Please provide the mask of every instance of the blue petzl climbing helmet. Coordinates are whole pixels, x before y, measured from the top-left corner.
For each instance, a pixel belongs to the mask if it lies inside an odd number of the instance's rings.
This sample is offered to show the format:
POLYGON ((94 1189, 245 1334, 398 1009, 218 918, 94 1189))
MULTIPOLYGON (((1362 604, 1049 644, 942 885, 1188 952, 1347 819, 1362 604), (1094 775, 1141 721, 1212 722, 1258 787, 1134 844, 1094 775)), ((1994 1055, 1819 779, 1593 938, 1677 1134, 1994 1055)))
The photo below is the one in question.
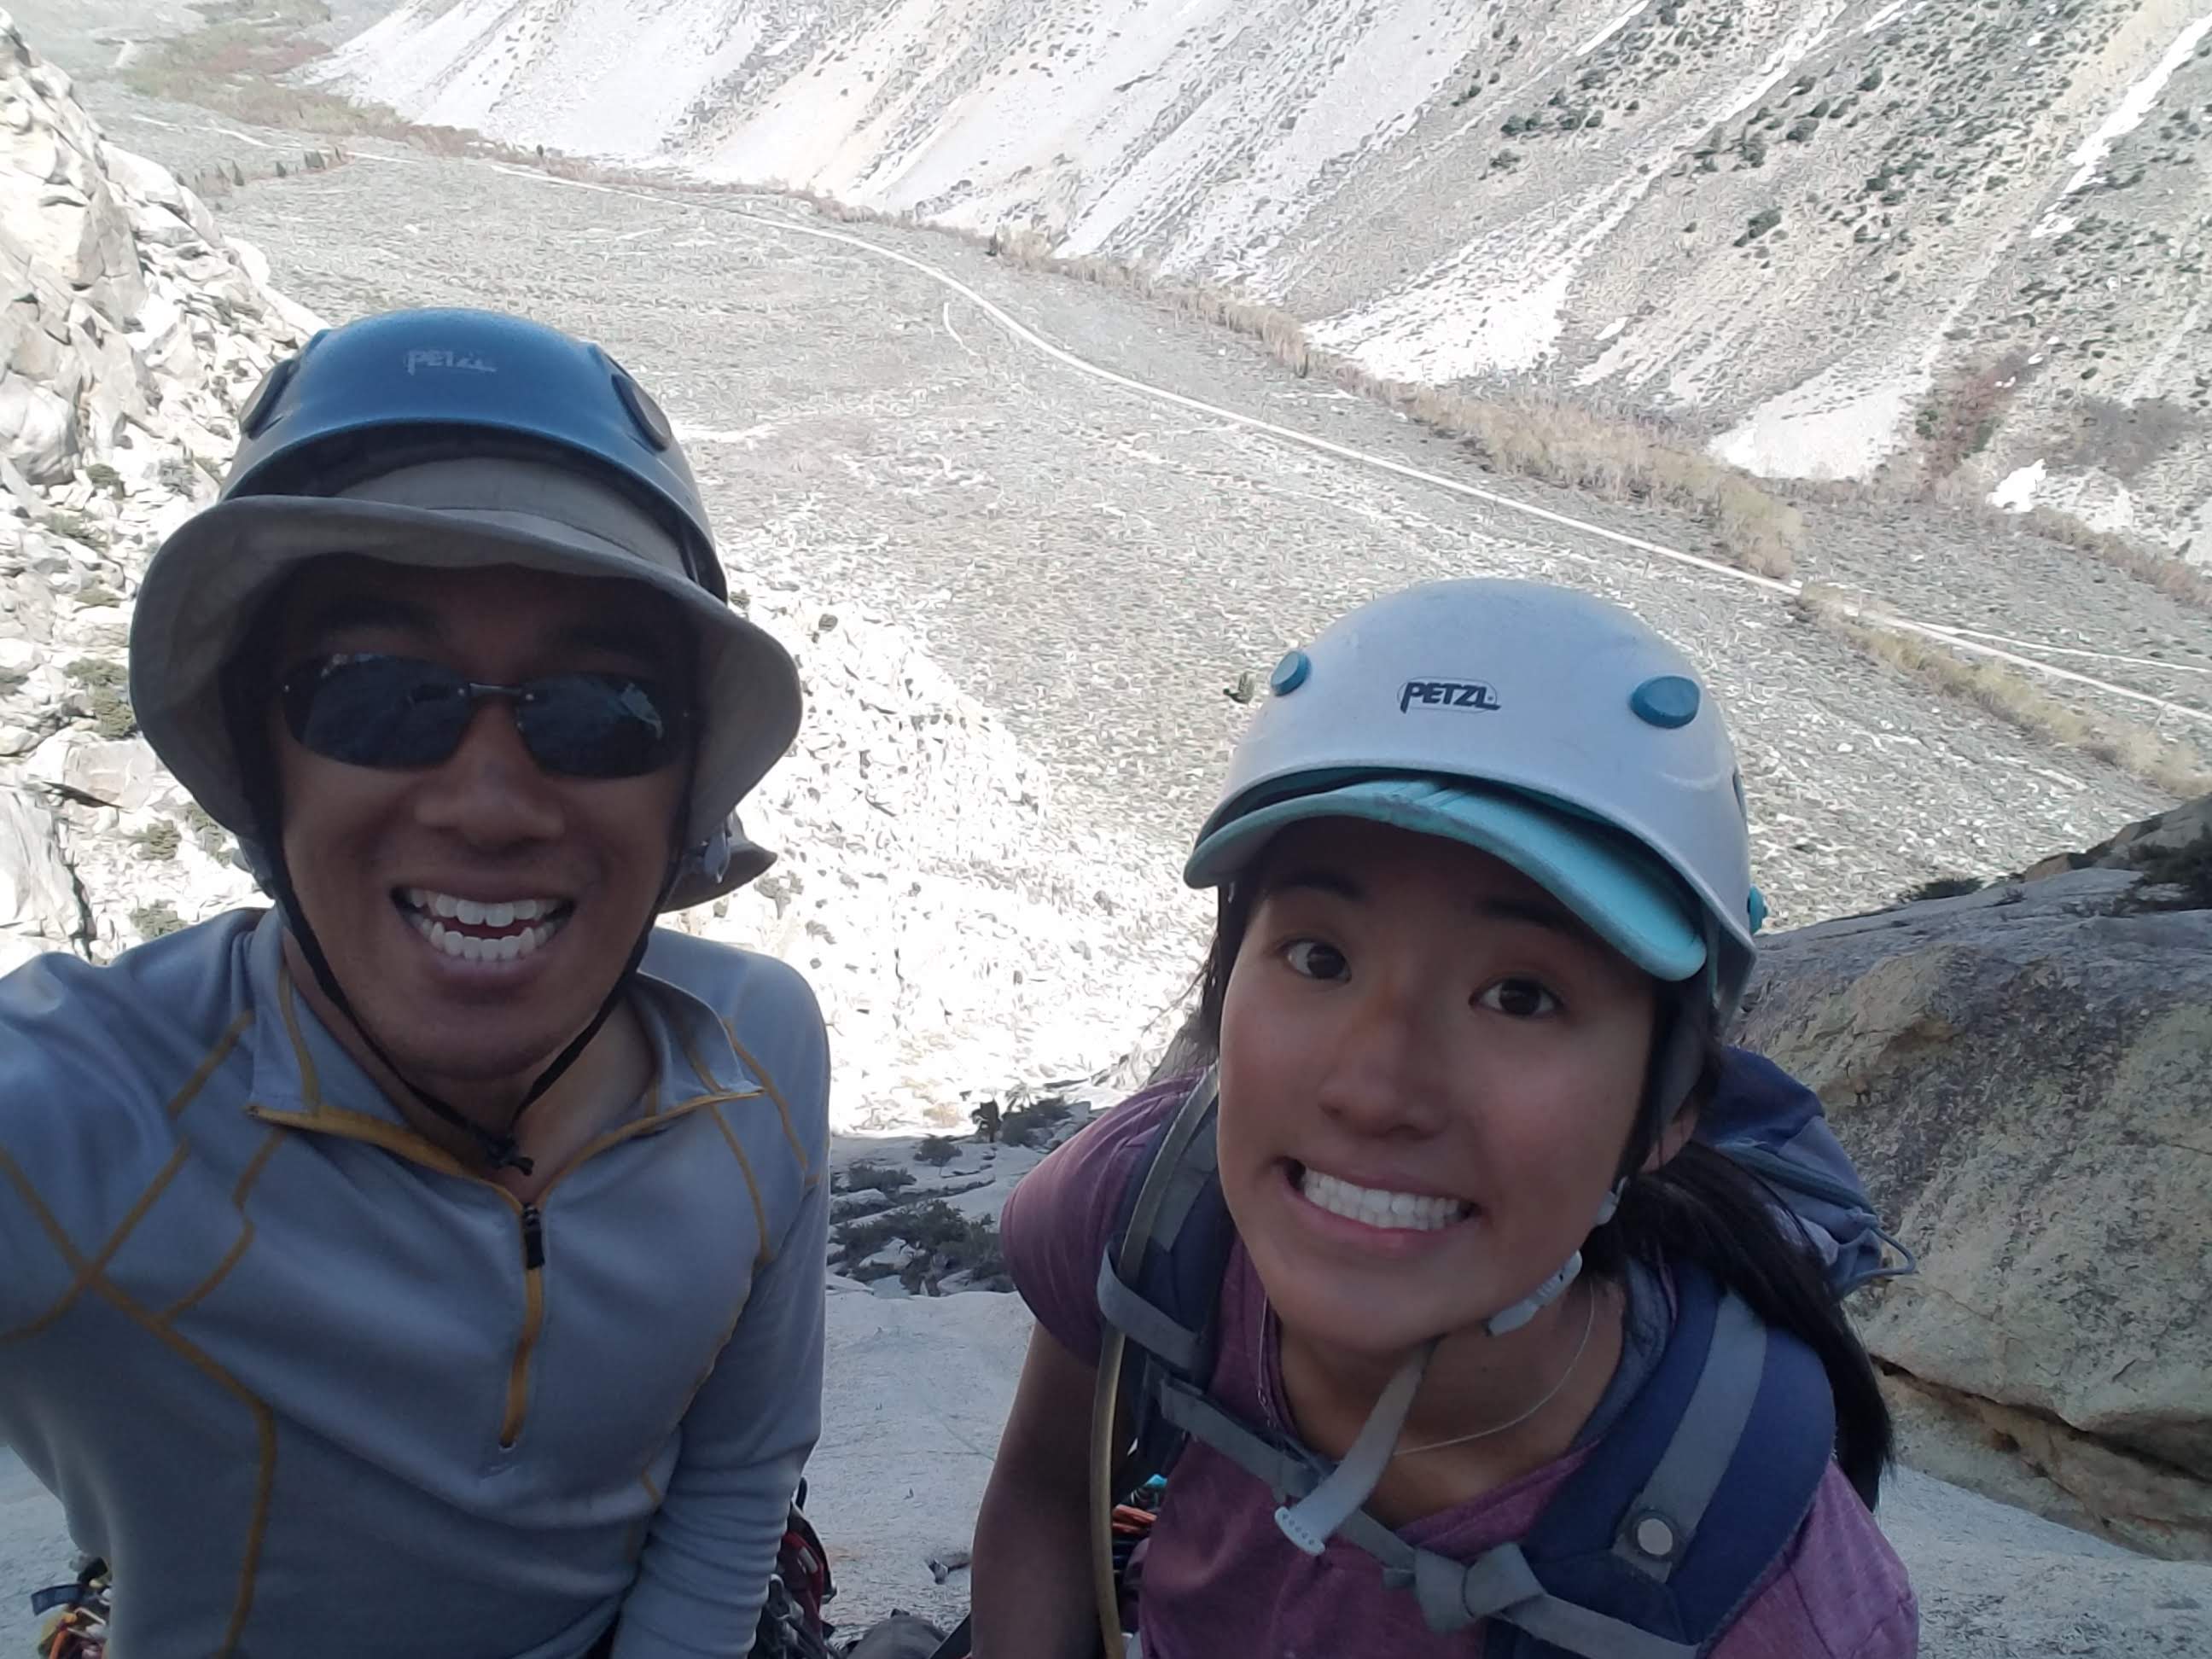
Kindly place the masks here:
POLYGON ((316 333, 299 354, 276 365, 240 414, 240 441, 222 488, 222 499, 273 495, 333 495, 352 477, 456 454, 557 459, 632 499, 664 525, 683 548, 685 574, 720 599, 728 595, 700 490, 665 411, 605 349, 522 317, 482 310, 448 308, 392 312, 316 333))
POLYGON ((601 348, 526 319, 477 309, 417 309, 377 315, 319 333, 272 370, 240 412, 240 441, 216 502, 178 527, 149 564, 135 611, 131 653, 132 705, 149 742, 205 811, 245 840, 263 835, 223 702, 222 676, 262 603, 300 565, 336 553, 435 568, 501 565, 645 583, 676 601, 699 647, 699 742, 683 831, 685 866, 667 899, 668 909, 703 902, 762 872, 773 856, 732 830, 734 808, 791 744, 802 702, 795 665, 779 641, 731 608, 703 502, 665 413, 629 374, 601 348))

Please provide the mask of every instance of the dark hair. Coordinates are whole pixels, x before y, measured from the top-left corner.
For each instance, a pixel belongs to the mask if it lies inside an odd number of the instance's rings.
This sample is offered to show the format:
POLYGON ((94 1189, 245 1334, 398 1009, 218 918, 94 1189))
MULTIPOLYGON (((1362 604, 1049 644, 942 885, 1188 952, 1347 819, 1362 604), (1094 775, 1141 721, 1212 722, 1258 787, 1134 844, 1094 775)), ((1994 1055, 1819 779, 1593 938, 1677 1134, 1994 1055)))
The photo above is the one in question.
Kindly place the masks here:
MULTIPOLYGON (((1875 1504, 1881 1477, 1893 1460, 1893 1426, 1870 1358, 1823 1275, 1811 1246, 1785 1206, 1757 1176, 1712 1146, 1692 1139, 1655 1171, 1642 1170, 1661 1126, 1641 1112, 1620 1166, 1626 1180, 1617 1214, 1583 1243, 1585 1267, 1593 1276, 1618 1280, 1632 1260, 1656 1269, 1672 1261, 1694 1263, 1740 1297, 1769 1327, 1790 1333, 1815 1351, 1827 1375, 1836 1406, 1836 1461, 1870 1510, 1875 1504)), ((1228 981, 1260 893, 1249 882, 1220 890, 1216 931, 1200 975, 1196 1030, 1209 1059, 1218 1052, 1223 1005, 1228 981)), ((1689 1109, 1703 1108, 1718 1085, 1724 1048, 1709 1034, 1702 1071, 1689 1098, 1689 1109)))

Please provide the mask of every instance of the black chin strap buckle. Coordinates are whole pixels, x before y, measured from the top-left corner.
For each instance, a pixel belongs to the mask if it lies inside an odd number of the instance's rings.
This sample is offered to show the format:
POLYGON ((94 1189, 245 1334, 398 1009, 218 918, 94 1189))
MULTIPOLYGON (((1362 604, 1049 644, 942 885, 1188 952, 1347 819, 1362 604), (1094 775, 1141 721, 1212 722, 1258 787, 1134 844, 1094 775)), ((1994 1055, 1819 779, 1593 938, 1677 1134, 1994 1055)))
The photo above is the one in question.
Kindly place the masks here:
POLYGON ((484 1134, 481 1138, 485 1158, 491 1170, 512 1169, 524 1176, 531 1176, 534 1169, 533 1159, 520 1152, 516 1138, 511 1133, 499 1135, 484 1134))

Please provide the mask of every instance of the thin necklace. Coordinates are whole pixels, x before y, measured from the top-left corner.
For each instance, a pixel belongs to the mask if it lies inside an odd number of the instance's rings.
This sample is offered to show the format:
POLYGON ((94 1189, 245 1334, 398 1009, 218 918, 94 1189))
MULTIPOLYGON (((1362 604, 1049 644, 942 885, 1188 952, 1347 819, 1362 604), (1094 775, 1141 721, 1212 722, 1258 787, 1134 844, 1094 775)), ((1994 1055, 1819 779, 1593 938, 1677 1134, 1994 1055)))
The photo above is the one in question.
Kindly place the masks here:
POLYGON ((1556 1382, 1540 1400, 1514 1418, 1481 1431, 1399 1450, 1394 1454, 1394 1460, 1486 1438, 1521 1425, 1537 1414, 1556 1398, 1577 1369, 1594 1329, 1597 1297, 1593 1293, 1589 1298, 1585 1327, 1572 1358, 1556 1382))

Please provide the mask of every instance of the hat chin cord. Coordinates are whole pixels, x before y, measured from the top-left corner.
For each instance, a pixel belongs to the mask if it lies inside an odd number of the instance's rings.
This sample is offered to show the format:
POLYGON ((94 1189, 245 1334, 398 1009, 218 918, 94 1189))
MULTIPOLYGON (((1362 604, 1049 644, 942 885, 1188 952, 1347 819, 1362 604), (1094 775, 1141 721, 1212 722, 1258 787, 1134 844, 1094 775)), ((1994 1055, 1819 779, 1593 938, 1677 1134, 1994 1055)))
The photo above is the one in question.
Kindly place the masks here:
MULTIPOLYGON (((574 1066, 620 1003, 648 947, 658 915, 692 860, 678 836, 648 916, 617 977, 588 1022, 533 1080, 501 1131, 487 1128, 409 1077, 371 1031, 340 986, 292 882, 280 831, 263 837, 270 888, 325 998, 343 1014, 374 1055, 423 1109, 472 1142, 489 1170, 511 1169, 526 1176, 534 1172, 534 1160, 520 1152, 516 1133, 524 1114, 574 1066)), ((263 813, 264 822, 282 823, 273 813, 263 813)), ((681 798, 689 800, 690 778, 681 798)))
MULTIPOLYGON (((277 902, 325 998, 342 1013, 376 1058, 428 1112, 470 1139, 490 1170, 511 1169, 526 1176, 534 1172, 534 1161, 520 1152, 516 1133, 524 1114, 572 1067, 620 1003, 649 945, 654 923, 649 917, 616 981, 589 1021, 532 1083, 502 1131, 489 1129, 408 1076, 368 1028, 341 987, 293 885, 279 840, 271 842, 270 872, 277 902)), ((672 859, 651 914, 656 917, 684 868, 682 858, 672 859)))
MULTIPOLYGON (((1336 1530, 1364 1505, 1387 1471, 1426 1371, 1444 1337, 1441 1334, 1426 1340, 1390 1378, 1348 1452, 1322 1481, 1295 1505, 1278 1506, 1273 1517, 1279 1528, 1302 1552, 1318 1558, 1336 1530)), ((1698 981, 1704 998, 1674 996, 1666 1006, 1645 1087, 1646 1108, 1659 1126, 1671 1121, 1690 1094, 1702 1066, 1709 1021, 1698 1016, 1699 1006, 1711 1007, 1711 966, 1698 981)), ((1523 1298, 1482 1321, 1480 1328, 1488 1336, 1501 1337, 1522 1328, 1563 1294, 1579 1275, 1584 1261, 1579 1247, 1559 1268, 1523 1298)), ((1629 1176, 1623 1172, 1601 1201, 1590 1231, 1607 1225, 1615 1215, 1629 1176)), ((1709 965, 1714 957, 1709 933, 1709 965)))

